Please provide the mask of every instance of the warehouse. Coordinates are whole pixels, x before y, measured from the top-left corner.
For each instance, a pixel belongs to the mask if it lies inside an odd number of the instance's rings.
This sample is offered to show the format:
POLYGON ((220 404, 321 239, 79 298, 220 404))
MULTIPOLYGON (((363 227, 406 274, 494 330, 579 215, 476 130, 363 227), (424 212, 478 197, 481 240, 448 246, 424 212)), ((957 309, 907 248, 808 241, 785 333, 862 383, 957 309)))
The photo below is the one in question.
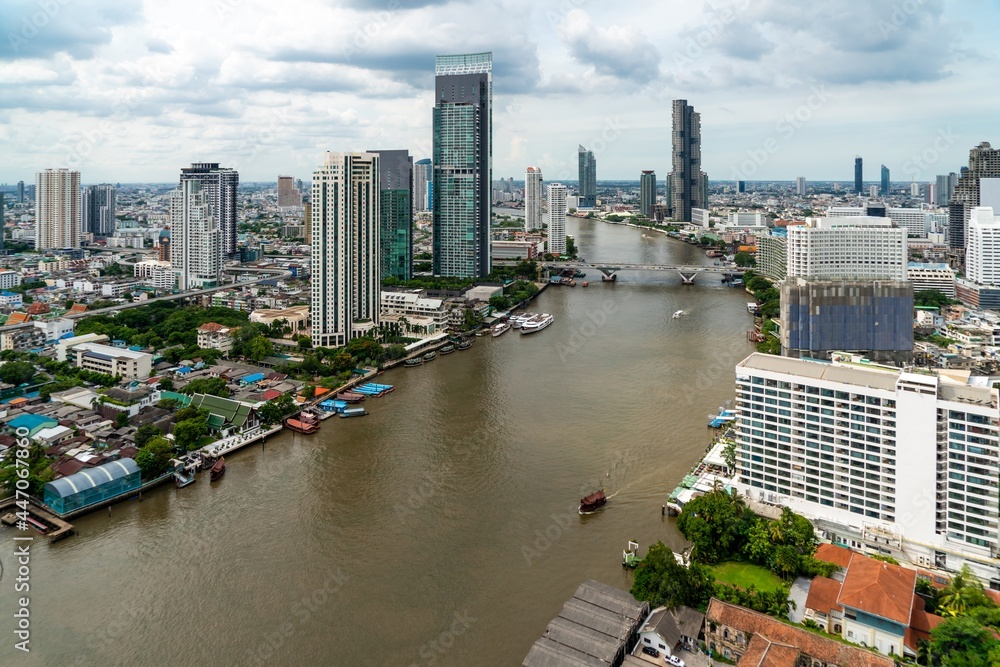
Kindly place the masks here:
POLYGON ((138 466, 133 459, 123 458, 97 467, 85 469, 75 474, 46 483, 43 491, 44 503, 58 513, 63 514, 136 490, 141 486, 141 474, 138 466))

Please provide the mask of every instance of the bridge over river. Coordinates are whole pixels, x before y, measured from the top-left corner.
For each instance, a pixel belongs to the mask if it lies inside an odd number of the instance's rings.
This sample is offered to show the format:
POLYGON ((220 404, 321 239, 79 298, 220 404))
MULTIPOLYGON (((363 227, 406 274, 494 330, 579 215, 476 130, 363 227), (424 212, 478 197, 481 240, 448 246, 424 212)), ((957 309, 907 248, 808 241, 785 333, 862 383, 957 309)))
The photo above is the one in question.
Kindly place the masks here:
POLYGON ((543 266, 555 271, 561 271, 565 269, 595 269, 601 272, 606 280, 611 281, 615 280, 618 271, 632 270, 645 271, 674 271, 681 277, 683 284, 693 284, 697 276, 704 273, 712 273, 722 276, 724 280, 731 280, 742 277, 745 270, 737 267, 723 266, 669 265, 571 261, 565 262, 555 261, 551 262, 544 262, 543 266))

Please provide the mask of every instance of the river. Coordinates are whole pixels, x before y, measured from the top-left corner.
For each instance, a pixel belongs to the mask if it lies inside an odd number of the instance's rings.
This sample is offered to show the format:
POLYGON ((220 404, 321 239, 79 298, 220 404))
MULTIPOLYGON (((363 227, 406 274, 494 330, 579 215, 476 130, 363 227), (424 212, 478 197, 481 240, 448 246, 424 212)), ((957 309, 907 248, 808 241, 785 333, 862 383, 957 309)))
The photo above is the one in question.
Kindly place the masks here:
MULTIPOLYGON (((590 578, 627 588, 630 582, 619 561, 628 539, 684 546, 671 520, 660 515, 667 494, 700 457, 711 439, 705 417, 733 395, 733 365, 750 352, 745 292, 723 287, 715 275, 701 275, 696 286, 682 286, 675 273, 623 273, 611 284, 591 274, 589 288, 550 287, 532 306, 557 318, 551 328, 526 338, 512 331, 499 338, 478 337, 473 347, 418 367, 387 372, 379 380, 397 386, 393 394, 366 402, 370 417, 324 422, 320 434, 308 437, 287 432, 229 458, 227 476, 213 485, 204 477, 186 489, 165 488, 76 521, 79 534, 51 546, 39 540, 31 549, 31 650, 25 657, 13 649, 14 532, 0 529, 2 664, 49 665, 461 665, 517 665, 578 584, 590 578), (602 485, 611 497, 604 510, 586 517, 576 514, 577 499, 602 485)), ((567 223, 584 258, 609 262, 707 264, 703 251, 657 234, 645 238, 639 229, 571 218, 567 223)))

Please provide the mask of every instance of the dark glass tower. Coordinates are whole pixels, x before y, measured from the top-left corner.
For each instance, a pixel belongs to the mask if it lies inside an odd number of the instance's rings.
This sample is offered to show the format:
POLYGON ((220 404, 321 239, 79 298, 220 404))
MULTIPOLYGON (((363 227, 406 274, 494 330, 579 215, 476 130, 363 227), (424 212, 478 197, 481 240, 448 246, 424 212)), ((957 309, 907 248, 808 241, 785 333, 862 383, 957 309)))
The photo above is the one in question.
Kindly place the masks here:
POLYGON ((91 233, 98 237, 113 236, 115 228, 116 200, 115 187, 107 184, 89 186, 83 190, 81 207, 82 215, 81 231, 85 233, 91 233))
POLYGON ((672 214, 675 221, 691 222, 691 208, 707 208, 706 175, 701 170, 701 146, 700 115, 684 100, 673 100, 672 131, 672 172, 670 176, 672 183, 672 214))
POLYGON ((200 183, 204 192, 206 192, 211 206, 218 218, 221 235, 222 251, 225 257, 236 254, 237 242, 237 192, 239 184, 239 175, 236 170, 229 168, 220 168, 219 163, 192 163, 190 168, 182 168, 180 178, 181 185, 184 181, 192 180, 200 183))
POLYGON ((880 194, 883 196, 888 196, 890 188, 890 169, 884 165, 881 165, 881 173, 880 194))
POLYGON ((380 230, 381 278, 393 277, 408 281, 412 276, 412 242, 413 160, 407 150, 370 150, 369 153, 377 153, 380 157, 379 165, 380 183, 380 230))
POLYGON ((491 272, 490 231, 492 207, 491 187, 492 149, 492 54, 488 52, 468 55, 438 56, 435 62, 435 106, 433 112, 433 271, 436 275, 483 278, 491 272))
POLYGON ((580 145, 578 148, 578 183, 579 197, 578 206, 581 208, 596 208, 596 160, 593 152, 580 145))
POLYGON ((643 170, 640 176, 640 214, 648 218, 652 216, 653 207, 656 202, 656 179, 655 172, 651 170, 643 170))
POLYGON ((861 156, 856 156, 855 161, 855 179, 854 190, 855 194, 862 194, 863 190, 863 162, 861 156))

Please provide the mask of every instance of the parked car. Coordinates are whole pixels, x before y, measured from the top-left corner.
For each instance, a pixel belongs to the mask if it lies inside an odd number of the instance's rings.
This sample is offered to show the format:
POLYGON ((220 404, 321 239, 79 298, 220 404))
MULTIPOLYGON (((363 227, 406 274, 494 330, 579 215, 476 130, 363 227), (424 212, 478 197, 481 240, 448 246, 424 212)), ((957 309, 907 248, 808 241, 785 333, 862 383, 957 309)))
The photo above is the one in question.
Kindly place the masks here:
POLYGON ((685 662, 675 655, 671 655, 666 658, 666 662, 674 667, 685 667, 685 662))
POLYGON ((660 655, 659 650, 647 646, 642 647, 642 652, 653 657, 659 657, 660 655))

